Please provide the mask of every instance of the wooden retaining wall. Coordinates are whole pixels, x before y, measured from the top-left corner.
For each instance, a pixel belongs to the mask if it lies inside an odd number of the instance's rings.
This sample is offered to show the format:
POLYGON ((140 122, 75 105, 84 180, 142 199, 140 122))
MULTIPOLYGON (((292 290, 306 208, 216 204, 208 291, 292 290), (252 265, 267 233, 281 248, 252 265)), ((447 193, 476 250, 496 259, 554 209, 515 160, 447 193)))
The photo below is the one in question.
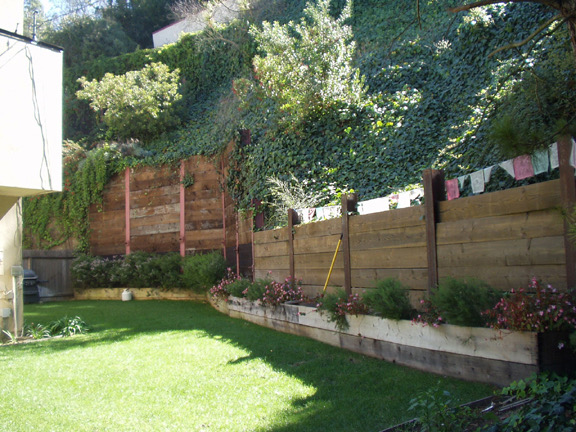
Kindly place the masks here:
POLYGON ((275 330, 307 337, 338 347, 388 361, 433 373, 502 386, 545 370, 565 374, 573 370, 576 355, 568 349, 559 348, 559 342, 565 340, 566 334, 501 331, 485 328, 478 328, 443 325, 438 327, 414 325, 411 321, 405 320, 396 321, 368 315, 348 316, 349 329, 339 330, 313 307, 287 303, 274 307, 267 307, 241 298, 229 297, 226 302, 210 299, 214 307, 231 317, 243 319, 275 330))
MULTIPOLYGON (((443 201, 443 174, 429 169, 424 175, 425 205, 365 215, 350 215, 344 210, 342 218, 298 225, 293 211, 288 212, 289 227, 254 234, 255 277, 260 278, 269 275, 279 282, 289 275, 301 279, 306 292, 311 295, 321 292, 326 280, 338 241, 342 235, 342 242, 329 283, 329 288, 343 287, 349 292, 371 288, 378 279, 393 277, 410 287, 413 303, 424 296, 444 277, 477 277, 502 290, 516 289, 527 286, 531 278, 535 277, 562 290, 576 287, 574 247, 567 234, 567 226, 561 209, 574 207, 574 171, 565 158, 561 161, 561 179, 522 187, 449 201, 443 201)), ((350 196, 341 204, 350 210, 350 196)))
POLYGON ((160 252, 179 252, 183 255, 221 249, 232 267, 240 264, 241 273, 252 274, 252 214, 242 215, 236 212, 233 200, 225 192, 225 161, 195 155, 175 166, 147 167, 129 170, 112 178, 105 188, 102 206, 92 205, 89 216, 91 230, 90 243, 90 254, 105 256, 126 254, 135 251, 160 252))

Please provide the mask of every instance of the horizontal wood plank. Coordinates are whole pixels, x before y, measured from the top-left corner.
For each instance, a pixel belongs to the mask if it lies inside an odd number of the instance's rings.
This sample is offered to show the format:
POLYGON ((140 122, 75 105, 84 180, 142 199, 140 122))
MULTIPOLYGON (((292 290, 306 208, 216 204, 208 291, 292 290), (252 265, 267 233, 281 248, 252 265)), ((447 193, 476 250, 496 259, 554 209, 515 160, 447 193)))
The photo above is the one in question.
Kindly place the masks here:
POLYGON ((484 267, 499 266, 527 266, 555 264, 565 264, 565 255, 563 249, 564 237, 545 237, 532 239, 509 240, 477 243, 467 243, 438 246, 438 265, 444 267, 453 266, 457 267, 480 266, 484 267))
POLYGON ((560 207, 560 194, 559 179, 517 188, 494 192, 471 197, 466 197, 450 201, 439 202, 439 222, 444 222, 505 215, 550 209, 560 207))
POLYGON ((351 251, 388 248, 407 247, 426 247, 426 230, 424 225, 399 228, 396 228, 378 231, 364 231, 359 233, 351 232, 350 237, 350 247, 351 251))
POLYGON ((413 268, 427 268, 427 260, 425 248, 388 248, 386 249, 375 249, 363 251, 356 251, 351 254, 351 264, 353 269, 388 268, 404 269, 413 268))
POLYGON ((545 210, 511 215, 497 216, 441 223, 437 224, 437 241, 439 245, 468 242, 472 243, 493 241, 555 236, 563 235, 563 218, 560 211, 556 209, 545 210))
POLYGON ((365 215, 359 215, 351 216, 349 220, 350 231, 358 234, 364 232, 372 232, 395 228, 424 225, 424 206, 416 206, 365 215))

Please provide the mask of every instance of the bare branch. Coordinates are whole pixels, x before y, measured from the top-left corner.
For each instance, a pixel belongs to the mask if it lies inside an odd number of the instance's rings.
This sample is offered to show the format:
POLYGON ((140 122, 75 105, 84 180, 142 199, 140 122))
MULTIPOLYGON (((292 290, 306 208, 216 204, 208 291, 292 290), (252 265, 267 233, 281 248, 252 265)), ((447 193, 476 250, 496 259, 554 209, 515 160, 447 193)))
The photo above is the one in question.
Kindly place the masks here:
POLYGON ((513 48, 518 48, 525 45, 537 36, 542 32, 554 22, 561 20, 563 24, 562 15, 558 14, 548 20, 539 26, 535 31, 522 41, 517 42, 498 48, 488 55, 489 58, 498 53, 505 50, 513 48))
POLYGON ((480 0, 469 4, 451 8, 447 9, 451 12, 456 13, 464 11, 468 11, 475 8, 485 6, 502 3, 539 3, 551 7, 555 9, 560 10, 561 6, 561 2, 554 0, 480 0))
POLYGON ((389 56, 391 53, 393 49, 394 45, 401 37, 401 36, 409 30, 411 26, 418 22, 418 17, 416 17, 396 36, 391 40, 388 51, 387 55, 389 56))

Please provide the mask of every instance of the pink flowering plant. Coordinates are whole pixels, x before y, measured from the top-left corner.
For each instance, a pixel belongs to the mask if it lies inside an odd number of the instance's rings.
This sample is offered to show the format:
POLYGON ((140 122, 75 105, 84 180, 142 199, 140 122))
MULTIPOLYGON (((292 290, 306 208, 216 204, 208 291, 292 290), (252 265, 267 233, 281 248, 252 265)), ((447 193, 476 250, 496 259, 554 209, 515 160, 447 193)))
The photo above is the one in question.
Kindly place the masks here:
POLYGON ((369 314, 369 308, 363 302, 359 294, 353 294, 347 295, 345 291, 341 289, 334 293, 322 294, 317 300, 317 309, 320 314, 327 313, 329 322, 334 322, 339 331, 347 330, 349 326, 347 315, 352 315, 369 314))
POLYGON ((544 285, 533 277, 528 290, 522 289, 511 291, 509 295, 501 298, 494 308, 485 312, 491 327, 495 329, 503 329, 538 332, 563 331, 576 331, 576 296, 574 292, 561 292, 549 285, 544 285))
POLYGON ((431 300, 427 299, 420 299, 420 308, 415 317, 411 320, 415 324, 419 324, 425 327, 429 325, 434 327, 438 327, 445 322, 438 309, 431 300))
POLYGON ((243 297, 253 301, 257 301, 266 306, 274 307, 288 301, 301 301, 305 300, 302 290, 300 281, 287 278, 282 282, 278 282, 268 279, 259 279, 253 282, 245 278, 238 277, 229 270, 228 276, 210 290, 212 297, 216 299, 222 299, 227 300, 230 295, 237 297, 243 297))
POLYGON ((274 307, 289 301, 303 301, 304 297, 301 286, 301 281, 288 277, 282 283, 271 281, 266 285, 265 290, 260 299, 262 304, 274 307))
POLYGON ((242 278, 233 273, 232 268, 227 268, 227 275, 216 285, 212 287, 209 291, 211 297, 215 300, 220 300, 227 301, 230 294, 229 286, 242 278))

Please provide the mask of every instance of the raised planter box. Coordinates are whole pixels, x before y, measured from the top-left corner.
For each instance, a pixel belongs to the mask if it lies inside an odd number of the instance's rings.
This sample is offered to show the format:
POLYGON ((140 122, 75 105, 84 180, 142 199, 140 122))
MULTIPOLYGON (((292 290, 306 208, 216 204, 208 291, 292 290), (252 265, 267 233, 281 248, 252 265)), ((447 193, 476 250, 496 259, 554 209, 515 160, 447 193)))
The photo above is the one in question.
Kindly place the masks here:
MULTIPOLYGON (((129 288, 134 300, 183 300, 206 301, 206 294, 199 294, 187 289, 173 288, 169 289, 153 288, 129 288)), ((122 292, 127 288, 87 288, 85 289, 76 289, 74 293, 75 300, 122 300, 122 292)))
POLYGON ((367 315, 347 317, 351 327, 342 333, 313 307, 295 304, 284 304, 274 308, 265 307, 245 299, 230 297, 227 302, 212 302, 220 311, 229 315, 280 331, 308 337, 339 347, 370 356, 434 373, 491 384, 504 385, 543 370, 563 371, 574 367, 575 357, 569 348, 559 349, 558 344, 563 339, 556 334, 540 334, 529 332, 496 331, 488 328, 477 328, 443 325, 436 328, 429 326, 424 327, 406 320, 396 321, 367 315))

